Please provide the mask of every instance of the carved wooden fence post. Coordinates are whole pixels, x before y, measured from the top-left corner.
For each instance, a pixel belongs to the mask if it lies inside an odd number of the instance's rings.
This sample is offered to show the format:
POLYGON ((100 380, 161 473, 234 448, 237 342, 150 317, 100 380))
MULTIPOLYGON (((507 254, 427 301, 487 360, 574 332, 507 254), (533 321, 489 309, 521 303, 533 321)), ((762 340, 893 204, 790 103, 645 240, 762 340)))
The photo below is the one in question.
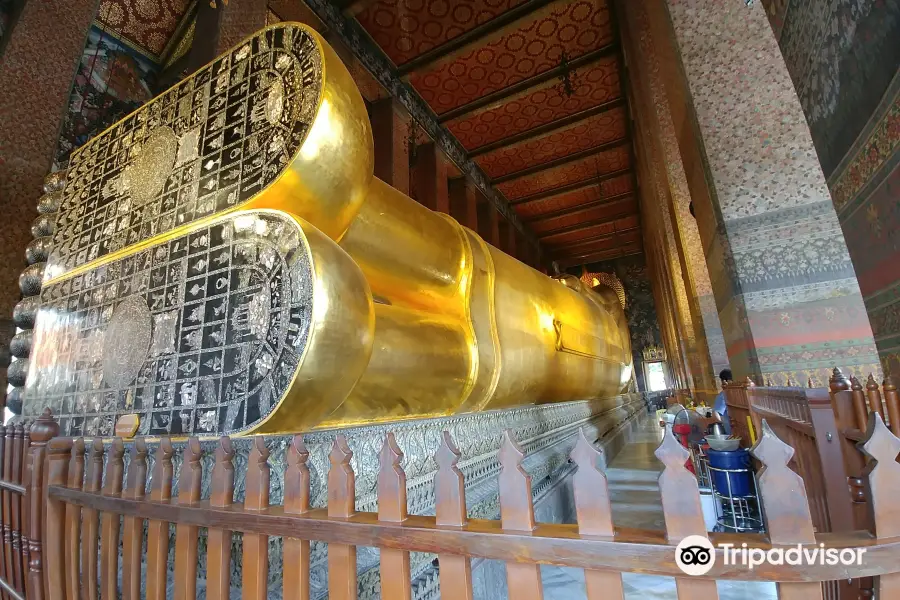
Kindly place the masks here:
MULTIPOLYGON (((140 600, 141 584, 141 569, 143 526, 143 520, 136 517, 126 516, 123 520, 122 552, 123 558, 122 581, 122 594, 124 600, 140 600)), ((144 438, 137 438, 133 444, 126 485, 123 497, 137 501, 144 500, 147 478, 147 446, 144 438)))
MULTIPOLYGON (((860 448, 870 459, 864 472, 876 539, 883 540, 900 536, 900 515, 897 510, 897 499, 900 495, 900 466, 897 462, 897 457, 900 452, 900 439, 888 430, 878 413, 872 413, 869 417, 866 440, 860 448)), ((900 572, 878 577, 877 590, 877 597, 881 599, 900 598, 900 572)))
MULTIPOLYGON (((655 456, 665 465, 664 469, 659 478, 659 483, 668 540, 674 545, 686 537, 692 535, 708 537, 700 503, 699 487, 696 477, 685 468, 685 464, 690 458, 690 454, 676 439, 670 428, 666 428, 666 432, 660 445, 655 452, 655 456)), ((676 585, 679 598, 683 600, 698 598, 706 600, 718 600, 718 594, 715 581, 676 577, 676 585)))
MULTIPOLYGON (((215 528, 209 528, 207 535, 207 597, 213 600, 226 600, 230 594, 232 531, 215 528)), ((212 474, 210 497, 209 502, 211 507, 224 508, 232 505, 234 493, 234 467, 233 463, 234 451, 230 437, 221 436, 215 452, 215 462, 212 474)))
MULTIPOLYGON (((502 529, 530 533, 535 529, 535 522, 532 495, 531 476, 521 467, 524 454, 509 429, 503 435, 499 456, 501 471, 499 478, 501 518, 502 529)), ((543 598, 542 580, 539 565, 516 562, 510 559, 506 564, 509 597, 519 600, 539 600, 543 598)))
MULTIPOLYGON (((169 539, 169 523, 157 520, 148 520, 146 585, 147 589, 146 600, 166 600, 166 574, 169 539)), ((169 502, 171 498, 173 474, 172 456, 174 449, 169 438, 162 438, 156 451, 153 471, 151 481, 150 502, 169 502)))
MULTIPOLYGON (((448 431, 443 431, 441 444, 434 457, 439 470, 435 475, 436 525, 444 527, 464 527, 467 521, 464 477, 457 465, 461 454, 452 439, 448 431)), ((447 598, 463 600, 472 600, 473 596, 472 584, 471 561, 469 556, 445 554, 439 554, 439 578, 442 595, 446 593, 447 598)))
MULTIPOLYGON (((787 466, 795 451, 778 438, 764 419, 760 438, 751 453, 764 464, 758 479, 759 491, 766 522, 766 530, 773 545, 817 544, 807 495, 803 479, 787 466)), ((822 600, 822 585, 818 583, 778 583, 780 600, 822 600)))
MULTIPOLYGON (((247 600, 264 600, 267 596, 268 564, 268 536, 262 534, 244 533, 243 538, 243 562, 242 599, 247 600)), ((252 448, 249 456, 245 490, 245 510, 259 512, 269 509, 270 468, 268 464, 269 451, 262 436, 255 436, 253 440, 252 448)))
MULTIPOLYGON (((72 504, 67 504, 65 508, 65 584, 66 598, 75 599, 82 597, 81 590, 81 566, 80 562, 81 520, 82 511, 79 506, 72 504)), ((78 438, 73 441, 68 471, 67 488, 81 491, 84 482, 85 466, 85 444, 83 438, 78 438)))
MULTIPOLYGON (((393 433, 387 433, 380 455, 380 467, 377 484, 378 510, 378 520, 393 523, 401 523, 407 519, 407 500, 406 477, 401 465, 403 454, 396 441, 393 433)), ((382 597, 403 600, 409 600, 411 596, 411 577, 409 552, 395 549, 381 548, 380 552, 382 597)))
POLYGON ((44 514, 46 492, 44 484, 45 480, 53 484, 64 484, 67 476, 67 443, 55 443, 50 447, 49 461, 44 463, 50 441, 58 434, 59 428, 48 408, 44 412, 32 425, 30 432, 31 446, 28 450, 29 474, 26 495, 28 521, 27 526, 27 539, 22 540, 23 547, 27 547, 29 554, 26 591, 26 595, 29 600, 40 600, 50 593, 50 587, 55 597, 61 599, 61 574, 58 569, 62 567, 62 548, 57 544, 53 544, 51 548, 44 548, 45 528, 55 533, 63 527, 64 509, 61 502, 53 501, 49 504, 45 521, 44 514), (52 582, 45 587, 43 557, 48 557, 53 563, 55 570, 49 573, 52 582), (44 472, 45 463, 48 470, 44 472))
MULTIPOLYGON (((193 600, 196 596, 199 528, 195 525, 178 523, 176 527, 175 540, 175 562, 174 595, 175 600, 193 600)), ((177 504, 187 506, 195 505, 200 499, 202 470, 200 461, 202 456, 199 440, 195 437, 190 437, 186 443, 178 483, 177 504)))
MULTIPOLYGON (((335 440, 329 458, 331 465, 328 475, 328 517, 333 518, 350 518, 355 512, 355 475, 350 464, 353 454, 344 435, 338 435, 335 440)), ((328 544, 328 581, 329 597, 338 600, 351 600, 357 597, 357 552, 355 546, 343 544, 328 544)))
MULTIPOLYGON (((294 436, 288 450, 287 461, 288 467, 284 476, 284 514, 303 515, 310 511, 310 473, 307 463, 309 453, 300 434, 294 436)), ((310 590, 310 541, 305 539, 286 538, 283 543, 283 600, 309 600, 310 590)))
MULTIPOLYGON (((583 427, 579 432, 578 439, 571 453, 571 459, 578 467, 573 477, 574 495, 579 535, 614 537, 614 531, 607 477, 597 464, 602 454, 588 440, 583 427)), ((624 592, 621 574, 613 571, 595 570, 585 570, 586 589, 588 600, 624 600, 624 592)))
MULTIPOLYGON (((118 514, 103 512, 101 522, 101 598, 117 598, 117 594, 120 518, 118 514)), ((117 437, 113 442, 108 453, 105 480, 102 495, 106 496, 117 497, 121 495, 124 473, 124 464, 123 459, 125 451, 123 440, 117 437)))
MULTIPOLYGON (((82 545, 82 570, 87 600, 98 600, 98 555, 97 551, 99 543, 99 512, 95 509, 85 507, 82 511, 83 532, 82 545)), ((101 487, 104 448, 101 439, 95 438, 92 442, 89 453, 89 459, 86 464, 86 477, 84 487, 85 492, 99 494, 101 487)))

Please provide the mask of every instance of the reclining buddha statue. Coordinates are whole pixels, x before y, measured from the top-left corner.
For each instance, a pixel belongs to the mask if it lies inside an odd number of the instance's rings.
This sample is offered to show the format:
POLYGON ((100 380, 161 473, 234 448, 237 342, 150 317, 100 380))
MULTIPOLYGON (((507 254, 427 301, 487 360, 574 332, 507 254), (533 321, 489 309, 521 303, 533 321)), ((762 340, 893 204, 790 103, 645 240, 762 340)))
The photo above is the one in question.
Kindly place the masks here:
POLYGON ((24 415, 36 415, 49 405, 64 435, 112 435, 117 421, 127 416, 143 436, 276 433, 614 396, 632 379, 631 349, 623 309, 613 290, 593 292, 574 277, 549 278, 489 245, 447 215, 433 212, 373 176, 373 139, 364 101, 342 61, 316 32, 299 24, 284 23, 266 28, 91 140, 72 155, 43 274, 23 403, 24 415))

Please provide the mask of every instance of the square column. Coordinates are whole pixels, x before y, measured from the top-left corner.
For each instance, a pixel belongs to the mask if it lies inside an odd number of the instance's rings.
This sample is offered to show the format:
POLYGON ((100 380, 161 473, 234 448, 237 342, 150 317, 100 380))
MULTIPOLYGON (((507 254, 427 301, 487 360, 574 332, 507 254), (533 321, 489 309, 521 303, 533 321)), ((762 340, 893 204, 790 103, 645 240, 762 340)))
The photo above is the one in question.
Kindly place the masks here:
POLYGON ((701 0, 651 0, 641 3, 622 2, 627 11, 637 4, 647 7, 647 24, 657 50, 664 87, 690 192, 731 367, 737 379, 749 375, 781 384, 805 382, 809 377, 818 385, 826 385, 830 368, 836 365, 856 375, 880 374, 880 365, 856 277, 800 103, 761 3, 701 0))

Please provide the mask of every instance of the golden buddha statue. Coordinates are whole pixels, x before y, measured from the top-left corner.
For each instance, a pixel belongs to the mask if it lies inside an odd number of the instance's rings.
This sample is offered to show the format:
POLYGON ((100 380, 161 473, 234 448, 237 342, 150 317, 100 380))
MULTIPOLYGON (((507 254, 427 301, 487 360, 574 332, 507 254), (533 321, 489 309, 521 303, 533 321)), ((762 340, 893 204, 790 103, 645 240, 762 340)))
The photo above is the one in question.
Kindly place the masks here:
POLYGON ((613 397, 623 391, 632 376, 631 347, 623 310, 613 290, 595 294, 574 277, 549 278, 491 246, 447 215, 432 212, 373 176, 373 140, 364 102, 345 66, 318 33, 300 24, 282 23, 263 30, 103 132, 72 155, 43 282, 24 399, 24 414, 33 415, 50 405, 65 435, 111 435, 117 418, 137 416, 139 433, 147 435, 274 433, 504 408, 518 405, 613 397))

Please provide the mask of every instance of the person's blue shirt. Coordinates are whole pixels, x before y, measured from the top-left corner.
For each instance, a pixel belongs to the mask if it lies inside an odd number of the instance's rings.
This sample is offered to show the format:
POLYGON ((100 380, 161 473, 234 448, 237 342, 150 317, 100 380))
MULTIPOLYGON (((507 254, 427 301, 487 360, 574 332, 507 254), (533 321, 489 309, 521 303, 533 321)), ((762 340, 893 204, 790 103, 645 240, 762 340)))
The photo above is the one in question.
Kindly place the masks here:
POLYGON ((722 391, 715 397, 713 410, 721 416, 722 424, 724 430, 727 435, 731 435, 731 423, 728 414, 724 391, 722 391))

